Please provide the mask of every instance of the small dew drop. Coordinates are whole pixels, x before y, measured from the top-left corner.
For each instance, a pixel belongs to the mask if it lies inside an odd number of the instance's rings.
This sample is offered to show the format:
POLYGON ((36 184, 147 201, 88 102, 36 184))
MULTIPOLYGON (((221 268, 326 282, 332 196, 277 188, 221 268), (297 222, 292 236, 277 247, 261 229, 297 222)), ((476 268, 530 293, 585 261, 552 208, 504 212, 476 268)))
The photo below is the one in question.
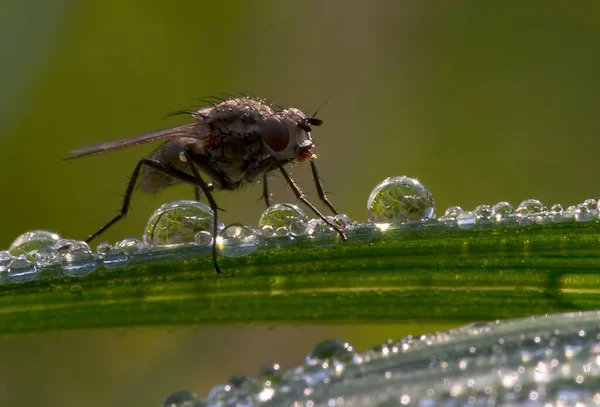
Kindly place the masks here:
MULTIPOLYGON (((195 238, 199 231, 207 231, 212 234, 214 218, 213 213, 209 206, 200 202, 188 200, 179 200, 167 203, 158 208, 151 216, 148 221, 143 238, 144 243, 154 246, 165 246, 181 244, 191 244, 195 242, 195 238)), ((219 221, 217 227, 218 231, 223 229, 224 225, 219 221)))
POLYGON ((263 213, 259 221, 259 227, 262 231, 267 226, 271 226, 275 231, 282 227, 289 228, 293 222, 302 221, 306 222, 307 218, 303 211, 296 205, 285 203, 276 204, 266 209, 263 213))
POLYGON ((459 206, 452 206, 447 209, 446 210, 442 218, 442 220, 447 220, 445 221, 452 220, 457 220, 459 215, 463 212, 463 209, 459 206))
POLYGON ((347 228, 350 226, 351 222, 349 217, 345 214, 338 214, 334 216, 333 221, 337 226, 343 229, 347 228))
POLYGON ((7 250, 2 250, 4 251, 0 251, 0 273, 4 273, 7 272, 13 260, 13 257, 11 253, 7 250))
POLYGON ((491 219, 493 212, 493 208, 489 205, 480 205, 475 208, 475 212, 478 220, 482 219, 486 220, 491 219))
POLYGON ((280 237, 284 237, 289 236, 290 233, 288 227, 284 226, 281 226, 275 230, 275 235, 280 237))
POLYGON ((225 257, 239 257, 247 255, 255 251, 259 248, 260 240, 257 233, 250 227, 240 224, 232 224, 221 231, 217 240, 217 244, 220 251, 225 257))
POLYGON ((113 249, 113 246, 109 243, 105 241, 106 242, 102 242, 97 245, 96 252, 99 256, 104 257, 109 251, 113 249))
POLYGON ((534 215, 545 214, 548 212, 547 207, 542 204, 539 200, 535 199, 529 199, 520 203, 516 210, 515 209, 515 214, 519 217, 526 217, 534 215))
POLYGON ((498 223, 505 222, 508 218, 512 216, 514 212, 514 208, 512 204, 503 201, 494 205, 492 209, 492 217, 494 221, 498 223))
POLYGON ((128 237, 116 243, 116 246, 119 250, 128 255, 132 255, 138 253, 144 249, 144 245, 142 241, 134 237, 128 237))
POLYGON ((270 225, 266 225, 261 228, 261 235, 265 237, 271 237, 275 235, 275 229, 270 225))
POLYGON ((550 211, 554 214, 559 214, 563 212, 564 210, 562 205, 560 204, 554 204, 553 206, 552 204, 550 211))
POLYGON ((35 279, 38 274, 38 270, 35 264, 26 257, 28 256, 21 254, 13 258, 12 263, 8 272, 8 277, 9 281, 16 283, 23 283, 31 281, 35 279))
POLYGON ((409 221, 419 221, 431 218, 434 214, 434 201, 433 196, 429 190, 422 184, 418 180, 404 176, 398 176, 396 177, 390 177, 381 182, 372 190, 367 203, 367 215, 370 222, 377 223, 401 223, 409 221))
POLYGON ((40 249, 36 251, 34 255, 34 259, 37 265, 41 267, 49 267, 57 265, 62 262, 62 257, 58 251, 52 246, 47 246, 40 249))
POLYGON ((82 241, 76 241, 70 245, 67 251, 63 256, 63 273, 68 276, 75 277, 84 276, 90 273, 96 269, 97 263, 88 244, 82 241))
POLYGON ((39 230, 24 233, 15 239, 9 247, 8 251, 14 255, 25 254, 44 247, 53 245, 61 238, 55 233, 39 230))
POLYGON ((326 340, 316 345, 314 349, 306 356, 305 363, 310 366, 314 366, 330 360, 335 360, 343 362, 348 362, 353 360, 357 355, 352 346, 346 342, 343 342, 339 340, 326 340))
POLYGON ((77 242, 77 240, 71 239, 59 239, 53 246, 58 252, 62 254, 67 252, 70 247, 73 243, 77 242))
POLYGON ((204 230, 197 232, 194 238, 194 243, 199 246, 209 246, 211 245, 213 241, 213 237, 211 233, 205 230, 204 230))
POLYGON ((307 222, 306 222, 302 220, 298 220, 291 223, 290 222, 289 231, 292 236, 301 236, 306 235, 308 231, 308 227, 307 222))
POLYGON ((477 216, 476 211, 463 211, 458 215, 457 219, 457 223, 459 228, 464 230, 468 230, 472 229, 476 226, 477 216))

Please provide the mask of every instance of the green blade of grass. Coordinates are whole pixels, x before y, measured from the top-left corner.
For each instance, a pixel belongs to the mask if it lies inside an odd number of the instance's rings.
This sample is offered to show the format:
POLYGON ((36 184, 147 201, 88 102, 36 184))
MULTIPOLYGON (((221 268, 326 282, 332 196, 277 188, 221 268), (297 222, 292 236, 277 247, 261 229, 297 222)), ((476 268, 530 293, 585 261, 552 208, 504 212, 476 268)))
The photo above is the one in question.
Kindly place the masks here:
POLYGON ((245 257, 220 259, 225 275, 216 275, 209 257, 185 259, 186 253, 167 256, 162 260, 140 262, 126 269, 100 270, 82 278, 55 278, 27 283, 0 286, 0 333, 10 333, 85 328, 234 323, 341 323, 409 320, 468 321, 512 318, 561 311, 600 308, 600 226, 594 222, 535 226, 530 228, 446 233, 441 235, 411 234, 400 239, 386 239, 377 242, 340 244, 331 248, 315 248, 300 245, 271 251, 258 252, 245 257))

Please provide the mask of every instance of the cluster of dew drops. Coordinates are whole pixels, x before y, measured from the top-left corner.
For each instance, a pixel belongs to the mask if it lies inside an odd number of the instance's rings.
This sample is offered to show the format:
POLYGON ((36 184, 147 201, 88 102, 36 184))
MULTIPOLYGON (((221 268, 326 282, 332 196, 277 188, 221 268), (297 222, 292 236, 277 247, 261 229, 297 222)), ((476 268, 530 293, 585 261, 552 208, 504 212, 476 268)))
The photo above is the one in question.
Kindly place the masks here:
MULTIPOLYGON (((94 252, 86 242, 72 239, 65 239, 54 233, 46 231, 33 231, 22 234, 10 246, 8 250, 0 251, 0 284, 19 283, 61 275, 73 277, 85 276, 100 268, 112 269, 126 267, 133 260, 153 259, 153 252, 185 247, 205 248, 201 255, 210 256, 210 248, 213 243, 213 213, 205 203, 188 200, 179 200, 164 204, 153 213, 146 226, 142 240, 131 236, 113 244, 101 242, 94 252)), ((495 228, 520 227, 538 224, 597 221, 599 210, 596 199, 589 199, 578 205, 564 209, 559 203, 549 209, 536 199, 525 200, 516 207, 505 201, 492 205, 480 205, 473 210, 464 210, 456 205, 448 208, 441 217, 436 217, 433 194, 419 181, 406 175, 386 178, 372 190, 367 203, 368 224, 351 221, 345 213, 327 218, 347 234, 348 241, 363 242, 388 238, 399 238, 411 232, 440 233, 456 230, 487 230, 495 228)), ((306 243, 316 247, 331 247, 339 243, 340 237, 331 227, 320 219, 309 219, 302 209, 293 204, 281 203, 269 207, 262 215, 256 228, 240 224, 225 225, 218 221, 216 243, 221 256, 236 257, 248 255, 258 250, 272 249, 306 243)))
POLYGON ((520 406, 535 407, 558 406, 600 406, 600 391, 598 385, 600 374, 600 330, 596 320, 581 314, 547 316, 511 321, 478 322, 456 329, 417 336, 408 335, 396 340, 388 340, 360 354, 347 342, 336 340, 325 340, 314 347, 299 366, 284 370, 278 363, 264 365, 256 378, 245 376, 233 376, 226 383, 213 386, 203 399, 193 392, 183 391, 172 393, 163 402, 162 407, 205 407, 277 405, 302 406, 415 406, 423 407, 486 406, 520 406))

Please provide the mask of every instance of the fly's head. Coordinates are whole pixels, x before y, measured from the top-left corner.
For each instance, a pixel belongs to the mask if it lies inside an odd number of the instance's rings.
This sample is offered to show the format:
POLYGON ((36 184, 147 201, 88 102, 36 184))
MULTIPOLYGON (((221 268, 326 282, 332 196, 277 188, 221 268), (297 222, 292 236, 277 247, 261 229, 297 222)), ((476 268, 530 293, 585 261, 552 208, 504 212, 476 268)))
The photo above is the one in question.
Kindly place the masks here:
POLYGON ((308 117, 301 111, 295 108, 291 108, 276 112, 258 123, 260 127, 263 142, 265 146, 273 156, 278 159, 295 159, 298 163, 314 157, 312 150, 314 145, 310 135, 311 125, 320 126, 322 121, 313 117, 308 117))

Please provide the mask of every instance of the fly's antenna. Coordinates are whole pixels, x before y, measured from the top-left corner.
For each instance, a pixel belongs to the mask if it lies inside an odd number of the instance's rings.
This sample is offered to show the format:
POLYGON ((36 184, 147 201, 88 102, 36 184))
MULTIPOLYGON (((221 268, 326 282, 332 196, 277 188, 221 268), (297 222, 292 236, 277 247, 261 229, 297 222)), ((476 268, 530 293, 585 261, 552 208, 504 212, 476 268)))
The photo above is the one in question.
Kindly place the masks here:
POLYGON ((330 97, 324 101, 321 105, 315 112, 314 114, 306 119, 306 122, 311 125, 318 126, 322 125, 323 121, 319 119, 315 118, 319 112, 331 99, 331 97, 330 97))

